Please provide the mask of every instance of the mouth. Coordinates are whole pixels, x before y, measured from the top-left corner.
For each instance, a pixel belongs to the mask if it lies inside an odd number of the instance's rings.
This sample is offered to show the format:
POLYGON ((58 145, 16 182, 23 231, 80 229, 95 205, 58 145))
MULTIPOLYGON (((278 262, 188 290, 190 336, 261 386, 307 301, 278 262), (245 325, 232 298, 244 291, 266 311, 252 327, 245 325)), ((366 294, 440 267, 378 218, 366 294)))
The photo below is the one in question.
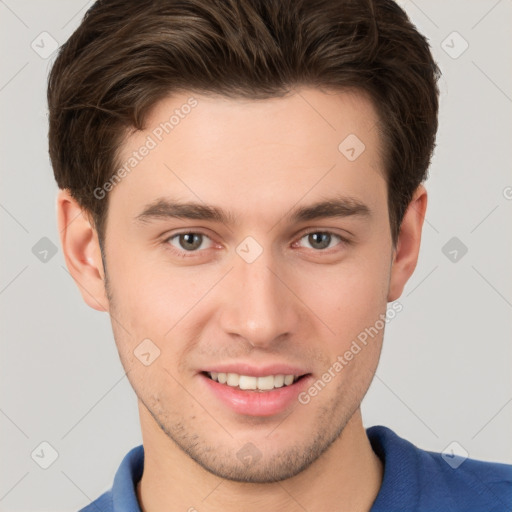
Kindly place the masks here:
POLYGON ((289 374, 280 374, 261 376, 258 377, 254 376, 242 375, 235 373, 211 372, 201 372, 208 378, 214 381, 236 389, 245 391, 266 392, 290 386, 299 381, 310 374, 297 375, 289 374))
POLYGON ((312 373, 304 373, 299 368, 281 364, 275 364, 273 369, 270 364, 265 369, 239 363, 237 368, 240 373, 234 373, 235 368, 209 368, 199 373, 201 377, 200 381, 204 393, 216 403, 241 416, 264 417, 272 417, 290 410, 297 401, 298 396, 314 379, 312 373), (217 371, 221 369, 226 370, 223 372, 217 371))

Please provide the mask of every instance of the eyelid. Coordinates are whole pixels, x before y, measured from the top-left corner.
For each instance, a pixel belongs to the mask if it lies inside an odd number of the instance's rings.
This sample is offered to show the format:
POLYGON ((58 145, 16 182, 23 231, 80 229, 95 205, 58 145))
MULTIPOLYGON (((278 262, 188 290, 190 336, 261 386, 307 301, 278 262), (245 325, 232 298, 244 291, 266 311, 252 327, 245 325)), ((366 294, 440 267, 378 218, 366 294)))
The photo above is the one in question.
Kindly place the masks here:
MULTIPOLYGON (((299 235, 296 242, 294 242, 294 245, 299 242, 306 236, 313 233, 319 233, 333 235, 340 239, 340 244, 336 245, 345 244, 352 244, 351 240, 347 237, 340 234, 335 231, 328 229, 310 228, 299 235)), ((327 252, 331 249, 335 249, 333 248, 322 250, 323 251, 318 250, 315 252, 327 252)))
POLYGON ((163 237, 163 242, 166 248, 179 257, 193 257, 199 255, 214 247, 199 250, 191 251, 181 250, 171 244, 170 240, 181 235, 188 234, 198 234, 209 239, 213 247, 217 243, 203 230, 199 228, 194 228, 192 229, 184 229, 180 231, 169 234, 165 234, 163 237))
MULTIPOLYGON (((185 234, 199 234, 209 239, 214 246, 217 243, 203 229, 197 228, 193 229, 185 229, 168 235, 164 235, 163 242, 169 250, 179 257, 192 257, 197 256, 214 247, 210 247, 205 249, 190 251, 181 250, 173 246, 169 241, 177 236, 185 234)), ((320 250, 311 249, 312 251, 320 253, 327 253, 334 249, 339 245, 351 244, 350 239, 332 230, 316 228, 310 228, 301 233, 292 244, 293 247, 300 242, 304 237, 310 234, 315 233, 329 234, 339 238, 340 242, 333 247, 328 249, 320 250)))
POLYGON ((207 231, 201 228, 185 228, 178 231, 168 232, 164 233, 161 237, 164 242, 179 235, 188 234, 200 234, 211 239, 212 237, 207 231))

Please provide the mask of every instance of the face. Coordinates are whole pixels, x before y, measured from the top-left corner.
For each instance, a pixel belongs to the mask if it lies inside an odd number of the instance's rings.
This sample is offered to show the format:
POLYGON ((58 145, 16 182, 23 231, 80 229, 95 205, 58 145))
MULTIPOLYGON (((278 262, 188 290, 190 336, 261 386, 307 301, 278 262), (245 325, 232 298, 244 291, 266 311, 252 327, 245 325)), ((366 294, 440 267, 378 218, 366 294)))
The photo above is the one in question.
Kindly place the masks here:
POLYGON ((276 481, 300 473, 329 448, 358 409, 376 369, 382 341, 383 329, 356 350, 353 343, 364 330, 377 325, 386 311, 393 254, 376 113, 368 99, 358 94, 304 89, 290 96, 265 100, 240 100, 184 94, 161 101, 152 111, 145 131, 132 134, 119 151, 120 164, 128 163, 130 170, 110 191, 105 246, 110 311, 117 349, 143 410, 172 441, 209 472, 228 479, 252 482, 276 481))

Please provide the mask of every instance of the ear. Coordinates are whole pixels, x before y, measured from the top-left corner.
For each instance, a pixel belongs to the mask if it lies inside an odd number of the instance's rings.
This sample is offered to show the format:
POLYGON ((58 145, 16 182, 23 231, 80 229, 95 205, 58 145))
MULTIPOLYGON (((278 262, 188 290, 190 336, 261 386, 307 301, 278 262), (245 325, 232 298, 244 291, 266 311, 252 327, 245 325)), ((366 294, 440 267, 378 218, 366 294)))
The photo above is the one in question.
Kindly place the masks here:
POLYGON ((90 218, 71 195, 68 190, 60 189, 57 196, 57 218, 61 244, 66 264, 71 275, 78 286, 83 299, 90 307, 99 311, 108 311, 108 301, 104 281, 104 272, 99 243, 96 231, 90 218))
POLYGON ((390 281, 387 301, 392 302, 400 297, 407 282, 416 267, 420 248, 421 236, 427 205, 427 191, 423 185, 419 185, 415 192, 403 218, 395 250, 392 264, 390 281))

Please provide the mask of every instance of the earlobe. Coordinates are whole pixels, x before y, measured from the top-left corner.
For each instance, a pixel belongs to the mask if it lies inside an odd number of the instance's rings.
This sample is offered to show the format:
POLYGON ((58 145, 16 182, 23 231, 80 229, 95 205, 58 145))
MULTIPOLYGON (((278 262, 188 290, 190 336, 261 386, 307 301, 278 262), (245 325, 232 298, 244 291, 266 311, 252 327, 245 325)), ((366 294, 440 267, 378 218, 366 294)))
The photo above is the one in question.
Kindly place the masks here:
POLYGON ((67 268, 77 285, 84 300, 90 307, 99 311, 108 311, 108 301, 104 281, 104 271, 97 234, 88 216, 67 190, 59 190, 56 203, 58 227, 60 236, 60 240, 67 268))
POLYGON ((388 302, 396 300, 400 297, 407 282, 411 276, 417 264, 421 240, 422 229, 424 221, 427 205, 427 191, 423 185, 419 185, 415 192, 403 218, 392 264, 388 295, 388 302))

